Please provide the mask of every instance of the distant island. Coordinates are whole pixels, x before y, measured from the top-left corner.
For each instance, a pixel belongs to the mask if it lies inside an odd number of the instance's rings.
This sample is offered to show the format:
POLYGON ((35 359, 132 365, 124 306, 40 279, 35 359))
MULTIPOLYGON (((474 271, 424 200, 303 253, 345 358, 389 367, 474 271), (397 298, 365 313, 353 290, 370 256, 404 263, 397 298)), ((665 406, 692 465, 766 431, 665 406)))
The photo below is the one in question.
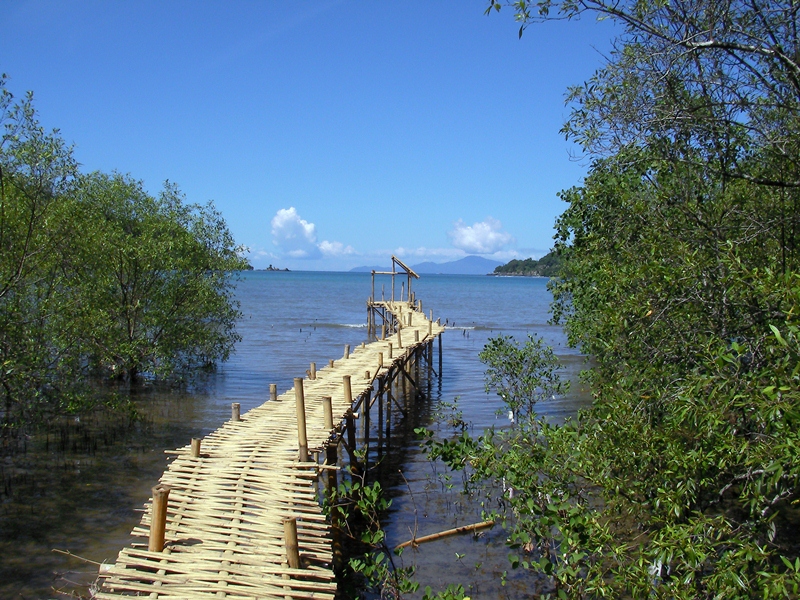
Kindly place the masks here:
POLYGON ((281 272, 289 272, 289 269, 287 268, 282 269, 274 267, 271 263, 264 271, 276 272, 280 271, 281 272))
POLYGON ((507 264, 496 267, 491 275, 502 276, 531 276, 554 277, 558 275, 563 260, 552 251, 536 261, 533 257, 522 260, 511 260, 507 264))

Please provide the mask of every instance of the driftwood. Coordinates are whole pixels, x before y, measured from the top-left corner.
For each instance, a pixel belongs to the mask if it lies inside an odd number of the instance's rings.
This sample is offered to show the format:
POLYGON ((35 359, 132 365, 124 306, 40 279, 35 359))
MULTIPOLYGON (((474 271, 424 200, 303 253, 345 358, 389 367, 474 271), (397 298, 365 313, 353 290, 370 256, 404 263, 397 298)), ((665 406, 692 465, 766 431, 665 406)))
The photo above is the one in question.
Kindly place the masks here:
POLYGON ((484 528, 491 527, 495 524, 494 519, 482 522, 456 528, 412 539, 405 542, 397 546, 396 549, 403 548, 409 546, 418 546, 419 544, 458 534, 476 531, 484 528))

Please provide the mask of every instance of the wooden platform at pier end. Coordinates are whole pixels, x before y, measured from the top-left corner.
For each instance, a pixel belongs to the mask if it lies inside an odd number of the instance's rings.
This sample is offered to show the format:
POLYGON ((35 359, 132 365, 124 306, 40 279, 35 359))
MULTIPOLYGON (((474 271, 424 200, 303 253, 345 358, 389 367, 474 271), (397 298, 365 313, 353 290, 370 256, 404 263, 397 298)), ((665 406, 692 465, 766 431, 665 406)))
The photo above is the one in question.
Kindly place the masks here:
MULTIPOLYGON (((321 467, 318 461, 299 462, 295 390, 291 390, 227 423, 201 441, 199 457, 192 457, 191 445, 170 452, 176 456, 159 481, 170 488, 167 512, 164 551, 147 551, 154 502, 146 503, 144 516, 132 534, 142 542, 123 549, 114 564, 105 566, 102 586, 95 598, 110 600, 122 597, 139 596, 157 599, 232 598, 289 598, 296 599, 333 598, 336 588, 332 566, 331 531, 319 503, 318 478, 321 467), (283 522, 285 517, 296 517, 301 568, 288 568, 283 522)), ((416 304, 406 301, 368 302, 368 309, 378 307, 389 322, 379 335, 384 337, 335 360, 333 365, 316 370, 316 379, 303 379, 309 453, 321 451, 332 441, 337 444, 343 428, 342 421, 371 395, 376 381, 425 347, 430 364, 432 342, 445 328, 428 320, 416 304), (334 429, 325 427, 323 397, 332 397, 334 429), (352 402, 345 398, 344 375, 351 378, 352 402)))

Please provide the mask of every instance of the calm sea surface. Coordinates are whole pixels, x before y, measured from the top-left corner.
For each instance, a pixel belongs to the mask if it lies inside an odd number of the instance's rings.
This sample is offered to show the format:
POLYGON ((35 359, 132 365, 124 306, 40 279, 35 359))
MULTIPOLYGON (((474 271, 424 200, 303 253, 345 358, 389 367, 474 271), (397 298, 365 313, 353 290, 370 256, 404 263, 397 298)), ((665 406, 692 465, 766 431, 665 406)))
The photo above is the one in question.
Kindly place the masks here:
MULTIPOLYGON (((230 417, 230 403, 240 402, 243 412, 268 400, 270 383, 278 383, 279 393, 292 387, 292 378, 303 376, 311 361, 321 365, 342 355, 344 344, 356 345, 367 340, 366 301, 372 291, 370 274, 307 272, 252 272, 243 274, 235 292, 244 315, 237 329, 242 338, 231 360, 180 389, 153 386, 136 394, 145 421, 132 428, 93 424, 91 418, 65 424, 61 431, 44 439, 30 439, 27 453, 6 458, 0 467, 0 598, 51 598, 93 579, 97 567, 52 550, 68 551, 95 562, 113 562, 141 515, 141 508, 167 463, 163 450, 188 444, 191 438, 208 434, 230 417)), ((496 414, 500 400, 484 392, 483 367, 476 356, 490 337, 506 334, 523 341, 528 333, 543 336, 563 361, 565 377, 575 379, 584 359, 567 345, 561 328, 547 324, 550 298, 545 279, 474 276, 424 276, 411 285, 427 316, 430 311, 449 326, 442 339, 443 368, 429 401, 421 403, 405 423, 399 419, 394 449, 376 469, 394 502, 386 526, 391 545, 409 539, 414 528, 418 536, 481 520, 479 507, 472 506, 457 493, 459 478, 428 462, 409 433, 415 425, 446 429, 433 421, 454 402, 476 434, 488 426, 507 426, 496 414)), ((511 573, 505 586, 500 585, 502 571, 509 569, 501 531, 495 528, 477 539, 458 537, 431 543, 403 554, 405 564, 417 564, 420 581, 437 588, 450 581, 472 586, 472 598, 524 597, 525 581, 511 573)), ((549 419, 561 420, 589 402, 575 381, 569 394, 538 406, 549 419)), ((390 280, 377 278, 376 297, 392 294, 390 280)))

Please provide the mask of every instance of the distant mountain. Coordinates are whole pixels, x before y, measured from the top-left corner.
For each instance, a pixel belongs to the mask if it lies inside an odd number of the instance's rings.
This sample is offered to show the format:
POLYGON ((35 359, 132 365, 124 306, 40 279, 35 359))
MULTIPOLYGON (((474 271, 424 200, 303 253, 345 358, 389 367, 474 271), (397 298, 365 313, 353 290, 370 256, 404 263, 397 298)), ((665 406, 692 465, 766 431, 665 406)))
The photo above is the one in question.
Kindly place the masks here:
POLYGON ((484 258, 479 256, 468 256, 460 260, 443 263, 439 263, 427 262, 418 264, 410 267, 419 274, 442 274, 465 275, 483 275, 492 273, 494 269, 502 263, 484 258))
MULTIPOLYGON (((484 258, 479 256, 468 256, 460 260, 442 263, 425 262, 410 266, 412 270, 419 274, 481 275, 489 274, 502 263, 484 258)), ((370 272, 371 270, 382 271, 390 271, 390 268, 378 267, 365 267, 352 268, 351 272, 370 272)))
POLYGON ((391 267, 377 266, 360 266, 352 269, 348 272, 366 272, 368 273, 372 271, 391 271, 391 267))

